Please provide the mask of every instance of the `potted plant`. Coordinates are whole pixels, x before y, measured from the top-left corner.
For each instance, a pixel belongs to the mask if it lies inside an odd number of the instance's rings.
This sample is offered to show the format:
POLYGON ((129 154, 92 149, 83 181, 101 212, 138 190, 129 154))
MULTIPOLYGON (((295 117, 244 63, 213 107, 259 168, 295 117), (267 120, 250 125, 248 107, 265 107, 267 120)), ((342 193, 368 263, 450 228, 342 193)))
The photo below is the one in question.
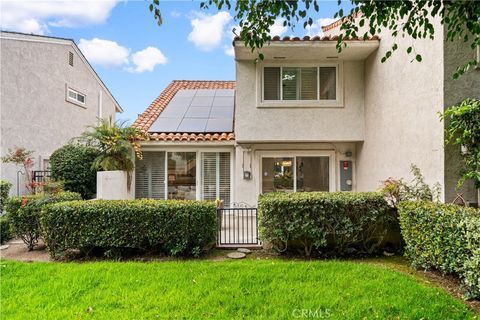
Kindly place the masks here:
POLYGON ((87 143, 93 145, 99 149, 100 153, 94 161, 92 165, 97 171, 97 199, 129 199, 133 197, 131 190, 132 174, 135 164, 135 157, 141 159, 142 156, 139 143, 145 136, 137 129, 126 125, 124 121, 123 123, 113 122, 111 118, 109 120, 101 119, 99 125, 84 133, 82 137, 87 143))

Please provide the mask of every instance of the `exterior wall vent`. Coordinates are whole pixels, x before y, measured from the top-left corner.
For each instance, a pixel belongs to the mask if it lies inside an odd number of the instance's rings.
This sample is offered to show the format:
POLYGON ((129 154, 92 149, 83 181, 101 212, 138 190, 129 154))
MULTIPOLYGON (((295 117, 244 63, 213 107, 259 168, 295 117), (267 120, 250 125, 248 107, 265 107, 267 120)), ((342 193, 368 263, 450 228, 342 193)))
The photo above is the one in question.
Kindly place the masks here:
POLYGON ((73 67, 73 64, 74 56, 72 52, 69 52, 69 65, 73 67))

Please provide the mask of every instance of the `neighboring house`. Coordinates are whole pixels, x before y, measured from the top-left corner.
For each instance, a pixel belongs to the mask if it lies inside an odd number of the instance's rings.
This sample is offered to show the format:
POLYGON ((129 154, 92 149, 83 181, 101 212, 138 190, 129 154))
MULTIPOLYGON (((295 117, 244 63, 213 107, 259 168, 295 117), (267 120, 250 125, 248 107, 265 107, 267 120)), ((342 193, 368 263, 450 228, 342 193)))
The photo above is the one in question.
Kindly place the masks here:
MULTIPOLYGON (((423 55, 423 62, 410 63, 411 58, 399 49, 385 64, 379 61, 393 43, 392 36, 362 40, 349 40, 340 54, 336 49, 336 36, 340 22, 324 27, 327 37, 275 38, 261 50, 266 60, 253 64, 256 54, 235 38, 236 81, 173 81, 135 122, 134 126, 149 134, 150 139, 142 144, 144 159, 137 162, 135 176, 135 194, 136 198, 222 199, 226 205, 242 203, 254 207, 260 193, 276 191, 292 192, 311 191, 369 191, 379 189, 381 181, 391 177, 411 179, 410 164, 420 167, 428 184, 439 182, 442 186, 442 199, 449 202, 455 197, 459 163, 455 150, 444 149, 444 125, 438 117, 444 108, 470 96, 480 99, 480 72, 472 69, 458 81, 451 80, 454 67, 469 60, 473 52, 464 45, 444 42, 442 38, 415 41, 415 50, 423 55)), ((462 191, 467 201, 476 202, 476 192, 470 184, 462 191)), ((408 46, 408 40, 398 39, 400 49, 408 46)))
MULTIPOLYGON (((48 170, 51 153, 68 142, 72 138, 80 136, 88 127, 96 124, 98 118, 115 118, 115 113, 123 110, 83 55, 73 40, 67 39, 10 32, 0 32, 0 39, 0 101, 1 131, 0 135, 1 157, 8 153, 8 149, 21 147, 34 151, 35 170, 48 170)), ((17 194, 17 173, 21 168, 14 165, 1 163, 1 178, 6 179, 13 183, 12 194, 17 194)), ((23 176, 18 175, 20 193, 25 192, 23 176)))

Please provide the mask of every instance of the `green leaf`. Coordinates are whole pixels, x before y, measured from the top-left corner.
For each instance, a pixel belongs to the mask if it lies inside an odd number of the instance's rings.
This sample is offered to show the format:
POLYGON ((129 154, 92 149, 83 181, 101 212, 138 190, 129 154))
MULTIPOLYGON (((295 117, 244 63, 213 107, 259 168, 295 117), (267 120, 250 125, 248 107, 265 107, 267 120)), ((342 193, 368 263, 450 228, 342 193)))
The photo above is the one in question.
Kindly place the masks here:
POLYGON ((422 56, 419 54, 417 54, 415 58, 418 62, 421 62, 422 60, 422 56))

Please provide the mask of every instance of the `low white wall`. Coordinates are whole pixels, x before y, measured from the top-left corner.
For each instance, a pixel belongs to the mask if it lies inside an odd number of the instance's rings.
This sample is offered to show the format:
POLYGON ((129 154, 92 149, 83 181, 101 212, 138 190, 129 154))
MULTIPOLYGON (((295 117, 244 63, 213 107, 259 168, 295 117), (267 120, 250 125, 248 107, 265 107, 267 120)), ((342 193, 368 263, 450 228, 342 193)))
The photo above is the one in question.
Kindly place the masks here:
POLYGON ((101 171, 97 173, 97 199, 114 200, 120 200, 133 199, 133 191, 134 187, 132 183, 128 191, 127 184, 128 179, 126 171, 101 171))

